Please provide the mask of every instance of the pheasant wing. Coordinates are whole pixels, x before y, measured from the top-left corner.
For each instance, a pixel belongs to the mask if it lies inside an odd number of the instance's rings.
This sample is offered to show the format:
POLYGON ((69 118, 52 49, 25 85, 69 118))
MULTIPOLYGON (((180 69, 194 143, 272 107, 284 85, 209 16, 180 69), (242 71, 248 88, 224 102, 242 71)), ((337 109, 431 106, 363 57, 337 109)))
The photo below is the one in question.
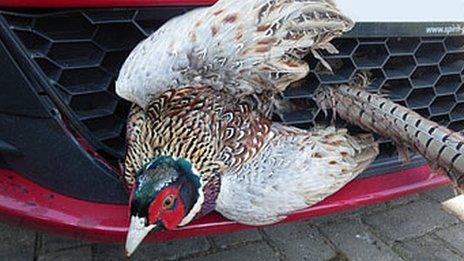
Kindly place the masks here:
POLYGON ((213 6, 194 10, 171 20, 141 43, 134 49, 121 69, 116 85, 118 95, 145 108, 151 97, 171 88, 201 85, 224 90, 234 95, 261 93, 264 89, 276 92, 284 90, 289 84, 306 76, 308 69, 307 64, 300 59, 310 51, 324 49, 335 53, 335 48, 329 43, 331 39, 352 28, 353 22, 339 12, 332 0, 249 0, 245 1, 221 0, 213 6))

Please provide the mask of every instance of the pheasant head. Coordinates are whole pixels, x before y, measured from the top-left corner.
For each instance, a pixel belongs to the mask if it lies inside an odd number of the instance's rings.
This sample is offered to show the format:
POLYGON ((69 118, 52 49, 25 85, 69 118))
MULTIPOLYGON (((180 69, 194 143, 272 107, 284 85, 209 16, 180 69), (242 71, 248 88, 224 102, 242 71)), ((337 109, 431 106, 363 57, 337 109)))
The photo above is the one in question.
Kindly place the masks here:
POLYGON ((187 224, 200 213, 204 199, 203 192, 203 183, 195 169, 186 159, 178 159, 167 156, 161 156, 148 163, 140 172, 133 187, 130 203, 130 224, 129 231, 126 242, 126 255, 130 256, 141 242, 151 231, 168 230, 172 230, 187 224))

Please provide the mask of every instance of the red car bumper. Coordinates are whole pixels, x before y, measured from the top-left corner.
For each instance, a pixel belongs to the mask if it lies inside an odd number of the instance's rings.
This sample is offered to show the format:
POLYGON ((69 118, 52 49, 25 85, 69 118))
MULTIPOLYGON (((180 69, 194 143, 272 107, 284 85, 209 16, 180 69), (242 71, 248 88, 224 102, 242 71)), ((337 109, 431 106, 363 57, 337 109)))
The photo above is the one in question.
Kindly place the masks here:
MULTIPOLYGON (((128 35, 135 38, 145 38, 151 29, 146 24, 158 23, 169 17, 161 15, 154 20, 146 9, 122 11, 111 7, 170 6, 212 5, 216 0, 4 0, 0 0, 0 7, 25 7, 24 13, 16 13, 9 9, 0 16, 0 36, 10 41, 3 41, 6 56, 2 69, 9 65, 19 63, 18 67, 9 71, 22 69, 41 92, 46 92, 64 117, 47 114, 53 110, 44 109, 44 113, 39 115, 36 109, 31 109, 20 118, 18 110, 27 106, 18 101, 17 110, 8 104, 2 109, 11 111, 4 119, 0 118, 0 126, 10 124, 8 130, 0 129, 0 137, 16 146, 23 158, 19 159, 17 155, 10 155, 5 166, 28 167, 23 176, 13 171, 0 168, 0 219, 20 225, 76 238, 100 242, 121 243, 125 239, 128 223, 128 211, 126 205, 96 203, 67 196, 41 186, 24 177, 28 175, 50 187, 60 188, 69 195, 77 195, 82 198, 97 201, 126 202, 126 196, 116 176, 104 175, 113 172, 100 165, 82 149, 69 130, 76 128, 76 133, 85 134, 95 139, 94 143, 100 146, 103 140, 97 140, 90 127, 100 130, 99 120, 113 124, 110 134, 119 132, 118 125, 111 116, 94 114, 95 124, 88 120, 85 124, 75 115, 80 110, 91 110, 75 101, 82 97, 87 97, 88 93, 68 96, 75 102, 76 109, 62 103, 51 83, 58 74, 68 73, 68 79, 61 79, 62 88, 74 88, 75 82, 80 83, 81 70, 101 73, 101 79, 94 78, 96 87, 91 93, 96 95, 95 110, 99 111, 99 106, 106 107, 118 102, 111 96, 100 91, 109 88, 106 83, 111 70, 113 63, 129 53, 137 41, 126 38, 127 46, 112 45, 108 40, 128 35), (70 68, 49 62, 50 55, 59 61, 67 63, 63 44, 80 44, 73 49, 82 48, 96 54, 90 62, 70 68), (37 14, 28 10, 33 7, 50 8, 70 8, 64 12, 37 14), (73 7, 109 7, 101 17, 95 15, 94 10, 79 11, 73 7), (113 194, 119 197, 115 200, 110 193, 98 193, 111 190, 121 189, 113 194), (68 119, 72 128, 67 128, 61 119, 68 119), (69 27, 54 26, 65 20, 69 27), (49 144, 60 144, 58 148, 49 149, 49 144), (54 164, 74 161, 76 165, 54 164), (96 43, 105 47, 94 51, 96 43), (93 185, 96 189, 85 191, 85 188, 93 185), (102 64, 92 64, 100 58, 102 64), (83 182, 77 182, 73 177, 79 177, 83 182), (99 35, 98 39, 93 39, 96 31, 99 35), (96 99, 109 102, 99 104, 96 99), (44 57, 35 55, 44 52, 44 57), (137 20, 132 12, 137 12, 137 20), (82 38, 78 42, 74 37, 82 38), (102 65, 106 71, 102 74, 102 65)), ((431 103, 434 91, 423 86, 410 86, 409 80, 392 78, 383 74, 385 62, 390 55, 386 48, 396 48, 407 63, 416 55, 409 46, 414 46, 418 49, 437 45, 437 39, 423 35, 407 33, 402 41, 399 32, 390 32, 391 35, 364 35, 360 33, 384 32, 374 26, 374 30, 359 29, 358 34, 345 40, 346 47, 339 58, 333 57, 341 65, 337 72, 347 79, 357 69, 349 57, 357 53, 359 66, 372 66, 380 88, 387 83, 404 93, 412 93, 406 102, 418 105, 431 103), (360 58, 368 56, 373 60, 366 61, 360 58)), ((288 222, 362 207, 448 184, 447 177, 432 174, 429 167, 422 166, 385 175, 379 175, 355 180, 340 191, 317 205, 290 215, 284 222, 288 222)), ((213 213, 182 229, 151 235, 151 240, 163 240, 201 235, 223 233, 250 228, 225 219, 217 213, 213 213)), ((453 57, 461 55, 454 48, 461 40, 451 39, 442 40, 438 51, 431 52, 432 60, 438 55, 445 55, 443 47, 449 45, 449 64, 445 66, 451 75, 443 75, 443 79, 461 87, 464 70, 456 72, 453 57)), ((464 126, 464 117, 460 109, 456 114, 452 108, 462 108, 462 97, 456 93, 456 106, 450 106, 445 114, 431 115, 440 119, 453 119, 452 125, 456 130, 464 126)), ((36 89, 21 93, 17 83, 12 80, 9 101, 25 100, 24 93, 35 93, 36 89)), ((439 76, 438 64, 419 67, 434 76, 439 76)), ((420 107, 420 112, 428 115, 428 108, 420 107)), ((2 95, 8 85, 2 84, 2 95)), ((100 149, 111 155, 111 150, 100 149)), ((92 146, 83 146, 93 152, 92 146)), ((413 31, 421 31, 414 27, 413 31)))
MULTIPOLYGON (((80 200, 58 194, 40 186, 9 170, 0 170, 0 216, 6 221, 36 229, 76 238, 99 242, 120 243, 125 240, 128 223, 128 211, 126 205, 103 204, 80 200)), ((397 198, 407 194, 418 192, 448 184, 449 180, 445 176, 432 174, 428 166, 423 166, 390 174, 370 177, 353 181, 337 193, 318 204, 310 208, 299 211, 289 216, 284 222, 330 214, 336 212, 354 209, 397 198)), ((184 228, 174 231, 157 233, 151 236, 151 240, 164 240, 202 235, 223 233, 251 228, 225 219, 217 213, 213 213, 184 228)))

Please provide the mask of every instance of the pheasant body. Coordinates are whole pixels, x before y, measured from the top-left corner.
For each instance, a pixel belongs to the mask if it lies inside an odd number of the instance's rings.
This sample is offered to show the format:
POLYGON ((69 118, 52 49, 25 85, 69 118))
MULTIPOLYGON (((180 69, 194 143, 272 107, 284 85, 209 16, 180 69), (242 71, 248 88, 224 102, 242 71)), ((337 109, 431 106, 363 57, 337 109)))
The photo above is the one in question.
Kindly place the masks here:
POLYGON ((343 186, 368 166, 378 153, 377 146, 372 139, 351 138, 344 130, 322 129, 310 132, 272 122, 264 116, 252 110, 252 104, 245 101, 237 102, 232 97, 207 87, 190 87, 165 92, 152 102, 146 110, 134 109, 128 124, 130 132, 125 172, 128 184, 133 184, 135 177, 134 170, 140 170, 150 159, 165 156, 185 159, 191 163, 204 183, 203 190, 205 197, 201 211, 194 216, 201 216, 215 209, 236 221, 249 224, 264 224, 276 222, 292 211, 309 206, 320 201, 343 186), (255 202, 255 206, 249 206, 250 202, 255 202))

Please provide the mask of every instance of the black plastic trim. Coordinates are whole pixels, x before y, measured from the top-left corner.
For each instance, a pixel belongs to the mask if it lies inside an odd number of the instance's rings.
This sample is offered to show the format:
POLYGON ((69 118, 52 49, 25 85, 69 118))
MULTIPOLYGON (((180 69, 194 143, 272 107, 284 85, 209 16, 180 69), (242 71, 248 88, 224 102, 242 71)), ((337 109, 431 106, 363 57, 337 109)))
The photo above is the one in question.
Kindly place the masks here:
POLYGON ((15 146, 14 146, 7 142, 0 139, 0 155, 9 155, 18 157, 23 155, 22 154, 15 146))
POLYGON ((84 126, 70 109, 57 92, 50 85, 49 81, 41 71, 41 69, 31 58, 26 51, 21 46, 9 29, 4 17, 0 17, 0 38, 16 61, 21 68, 28 68, 22 71, 30 82, 31 80, 31 86, 34 86, 39 93, 44 94, 51 100, 56 107, 53 111, 57 110, 65 116, 69 120, 71 127, 78 131, 87 141, 91 143, 95 150, 99 150, 102 149, 100 144, 91 132, 84 126))
POLYGON ((89 201, 126 204, 128 196, 126 190, 114 171, 106 165, 88 153, 68 130, 59 111, 42 91, 46 85, 41 85, 37 68, 31 65, 26 58, 21 56, 20 48, 6 36, 5 27, 0 26, 0 63, 1 71, 0 86, 1 90, 0 117, 0 167, 14 170, 20 173, 41 185, 62 194, 89 201), (7 51, 5 44, 9 46, 13 54, 7 51))

